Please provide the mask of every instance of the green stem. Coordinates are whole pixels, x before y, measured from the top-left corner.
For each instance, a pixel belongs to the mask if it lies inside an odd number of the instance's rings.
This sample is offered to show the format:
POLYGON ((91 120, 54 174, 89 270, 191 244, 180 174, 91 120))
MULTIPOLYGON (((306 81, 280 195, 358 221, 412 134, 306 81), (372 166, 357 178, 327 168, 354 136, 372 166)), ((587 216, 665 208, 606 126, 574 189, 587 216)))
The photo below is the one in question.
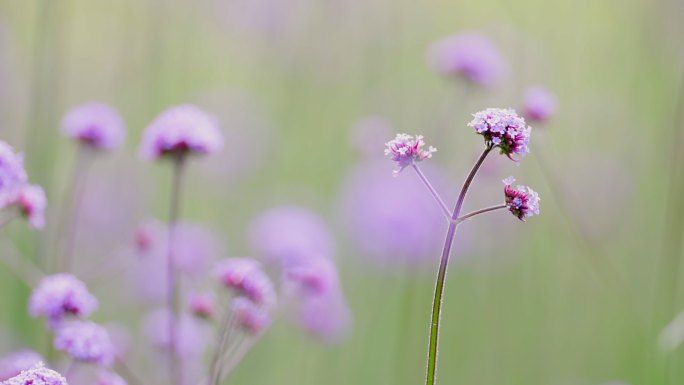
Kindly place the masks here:
POLYGON ((460 223, 470 219, 475 216, 489 212, 507 208, 508 206, 505 204, 501 204, 499 205, 491 206, 486 208, 480 209, 464 215, 460 217, 455 221, 458 223, 460 223))
POLYGON ((439 333, 443 293, 448 264, 459 217, 466 194, 478 170, 493 147, 487 146, 473 167, 464 183, 459 195, 453 212, 451 216, 452 220, 449 224, 445 242, 443 249, 438 273, 433 301, 430 331, 427 368, 426 385, 434 385, 436 381, 437 357, 439 333))

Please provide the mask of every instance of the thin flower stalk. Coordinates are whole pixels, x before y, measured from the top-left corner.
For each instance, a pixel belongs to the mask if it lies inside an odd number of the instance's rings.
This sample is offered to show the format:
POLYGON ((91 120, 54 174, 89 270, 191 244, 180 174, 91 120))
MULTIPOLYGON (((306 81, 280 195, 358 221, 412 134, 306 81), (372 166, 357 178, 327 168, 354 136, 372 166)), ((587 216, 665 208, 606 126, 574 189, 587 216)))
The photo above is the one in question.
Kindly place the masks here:
POLYGON ((416 163, 413 163, 412 166, 419 178, 428 189, 432 195, 439 205, 448 221, 452 217, 449 209, 439 194, 424 174, 420 168, 416 163))
POLYGON ((89 172, 89 167, 91 159, 90 154, 90 149, 85 145, 79 145, 78 149, 76 162, 74 166, 72 179, 69 196, 71 197, 70 209, 64 212, 64 218, 62 222, 65 226, 65 233, 64 238, 66 242, 63 249, 61 270, 66 272, 71 271, 73 263, 73 257, 77 234, 77 227, 86 186, 89 172))
POLYGON ((508 205, 504 204, 500 204, 500 205, 491 206, 486 208, 480 209, 464 215, 456 219, 457 224, 473 218, 474 217, 478 215, 490 212, 508 208, 508 205))

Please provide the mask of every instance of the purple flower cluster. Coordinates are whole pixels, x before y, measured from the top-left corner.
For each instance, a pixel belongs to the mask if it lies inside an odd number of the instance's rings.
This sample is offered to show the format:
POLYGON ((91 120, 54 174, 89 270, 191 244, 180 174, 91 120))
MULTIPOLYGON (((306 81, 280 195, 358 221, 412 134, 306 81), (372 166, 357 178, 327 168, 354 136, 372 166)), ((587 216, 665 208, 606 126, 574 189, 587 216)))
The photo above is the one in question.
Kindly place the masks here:
POLYGON ((62 126, 62 132, 65 136, 76 140, 94 149, 110 150, 122 144, 125 138, 126 130, 123 120, 117 111, 110 106, 106 104, 98 102, 90 102, 73 108, 63 119, 62 126))
POLYGON ((109 366, 113 363, 116 356, 116 349, 106 329, 90 321, 75 320, 63 324, 57 329, 54 341, 54 345, 55 349, 65 352, 73 359, 77 361, 89 363, 94 363, 101 366, 109 366))
POLYGON ((242 297, 235 297, 230 304, 230 309, 233 314, 236 323, 241 328, 249 333, 257 334, 269 328, 272 322, 271 317, 266 309, 248 298, 242 297))
POLYGON ((261 265, 258 261, 248 258, 232 258, 219 263, 216 268, 216 275, 224 286, 232 290, 238 295, 244 296, 256 304, 269 308, 275 305, 277 298, 275 289, 269 277, 262 269, 261 265))
POLYGON ((21 372, 20 374, 5 381, 0 382, 0 385, 68 385, 66 379, 56 372, 45 367, 43 363, 39 362, 30 368, 21 372))
POLYGON ((511 184, 516 180, 511 176, 503 180, 504 186, 505 202, 510 212, 514 214, 518 218, 523 221, 528 217, 540 214, 539 206, 540 198, 538 194, 528 186, 523 186, 519 185, 514 188, 511 184))
POLYGON ((557 97, 550 91, 542 87, 532 87, 527 90, 524 96, 524 109, 526 118, 530 121, 540 123, 544 123, 556 112, 557 106, 557 97))
POLYGON ((0 141, 0 209, 16 207, 21 215, 28 219, 30 226, 36 229, 42 229, 45 223, 44 214, 47 203, 44 192, 41 187, 33 185, 29 185, 27 175, 23 165, 23 158, 21 154, 15 153, 14 149, 5 142, 0 141))
POLYGON ((223 149, 223 138, 219 129, 217 119, 195 106, 187 104, 169 108, 163 112, 145 129, 139 151, 143 158, 149 160, 155 160, 165 156, 183 156, 187 154, 208 154, 223 149))
POLYGON ((29 369, 35 365, 43 361, 43 358, 37 353, 33 351, 25 349, 22 349, 0 358, 0 381, 6 380, 10 378, 18 375, 22 372, 29 369))
POLYGON ((88 290, 85 284, 72 275, 68 274, 58 274, 44 277, 33 291, 29 299, 29 313, 34 317, 45 317, 48 321, 48 326, 52 329, 58 328, 63 322, 67 316, 82 317, 87 317, 98 307, 98 303, 96 299, 88 290))
POLYGON ((524 119, 511 109, 490 108, 473 114, 474 119, 467 125, 474 129, 478 134, 483 135, 488 146, 498 147, 502 153, 513 159, 511 155, 526 155, 529 151, 528 147, 531 131, 531 127, 527 126, 524 119))
POLYGON ((417 162, 431 158, 433 153, 437 151, 437 149, 431 146, 426 150, 422 148, 425 144, 421 135, 413 136, 406 134, 397 134, 394 139, 386 143, 385 155, 388 155, 395 162, 396 162, 399 168, 395 170, 395 174, 400 172, 405 168, 417 162))

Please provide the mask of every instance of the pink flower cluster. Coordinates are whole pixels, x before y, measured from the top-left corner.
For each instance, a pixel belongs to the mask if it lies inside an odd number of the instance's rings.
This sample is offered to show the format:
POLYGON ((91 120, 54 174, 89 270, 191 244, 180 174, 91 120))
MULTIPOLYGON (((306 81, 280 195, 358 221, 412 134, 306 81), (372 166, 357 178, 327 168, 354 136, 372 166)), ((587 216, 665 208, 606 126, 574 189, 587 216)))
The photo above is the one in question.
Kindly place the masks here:
POLYGON ((514 214, 518 218, 524 222, 529 216, 539 215, 540 211, 539 206, 540 198, 537 192, 536 192, 529 187, 519 185, 513 188, 512 183, 516 180, 511 176, 503 180, 504 186, 505 202, 510 212, 514 214))
POLYGON ((43 363, 39 362, 16 376, 4 381, 0 382, 0 385, 68 385, 66 379, 56 372, 45 367, 43 363))
POLYGON ((98 308, 98 303, 96 299, 88 290, 85 284, 71 274, 57 274, 43 278, 38 285, 33 291, 29 299, 29 313, 34 317, 45 317, 48 321, 48 326, 53 330, 59 327, 64 321, 67 316, 78 317, 87 317, 98 308))
POLYGON ((501 153, 506 155, 513 160, 512 155, 526 155, 529 151, 528 147, 531 131, 531 127, 527 126, 524 119, 511 109, 490 108, 473 114, 474 119, 467 125, 474 128, 477 133, 484 136, 487 145, 500 148, 501 153))
POLYGON ((399 173, 405 168, 417 162, 431 158, 433 153, 437 151, 437 149, 431 146, 426 149, 422 148, 425 144, 421 135, 413 136, 406 134, 397 134, 394 139, 386 143, 385 155, 388 155, 398 165, 398 169, 395 170, 395 174, 399 173))
POLYGON ((43 190, 40 186, 28 184, 28 179, 23 164, 23 156, 15 152, 13 148, 4 142, 0 141, 0 209, 17 208, 20 215, 28 219, 30 226, 36 229, 42 229, 45 223, 44 214, 47 204, 45 194, 43 190))

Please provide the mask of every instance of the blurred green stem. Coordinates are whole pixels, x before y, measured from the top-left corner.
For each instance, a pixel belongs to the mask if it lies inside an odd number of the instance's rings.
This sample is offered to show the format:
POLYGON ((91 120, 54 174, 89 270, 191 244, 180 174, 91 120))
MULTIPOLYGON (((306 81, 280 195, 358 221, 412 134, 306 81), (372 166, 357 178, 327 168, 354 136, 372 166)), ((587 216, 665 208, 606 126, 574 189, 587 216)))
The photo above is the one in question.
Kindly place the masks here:
POLYGON ((447 206, 439 194, 429 181, 417 164, 413 162, 412 167, 416 172, 420 179, 428 189, 441 208, 448 221, 451 216, 451 214, 447 206))
POLYGON ((64 217, 62 221, 66 232, 64 236, 66 243, 63 250, 61 270, 65 272, 72 271, 74 248, 77 235, 77 227, 84 196, 89 171, 88 168, 91 159, 90 154, 90 149, 84 144, 79 144, 77 152, 77 157, 73 172, 72 181, 68 195, 71 199, 71 203, 68 209, 63 213, 64 217))
POLYGON ((464 183, 459 195, 453 212, 451 217, 442 254, 438 273, 433 301, 430 332, 426 382, 426 385, 434 385, 436 381, 437 355, 442 303, 443 293, 448 264, 454 238, 458 224, 458 220, 464 201, 467 192, 478 170, 493 147, 488 145, 484 150, 477 161, 474 165, 464 183))
POLYGON ((177 332, 177 320, 179 311, 178 306, 178 287, 176 280, 173 251, 174 247, 174 235, 178 218, 180 214, 182 182, 185 163, 185 154, 176 154, 173 158, 173 177, 170 202, 168 225, 167 254, 166 268, 167 272, 167 305, 169 312, 169 358, 170 372, 173 384, 181 384, 183 375, 182 362, 178 358, 176 350, 178 337, 177 332))

